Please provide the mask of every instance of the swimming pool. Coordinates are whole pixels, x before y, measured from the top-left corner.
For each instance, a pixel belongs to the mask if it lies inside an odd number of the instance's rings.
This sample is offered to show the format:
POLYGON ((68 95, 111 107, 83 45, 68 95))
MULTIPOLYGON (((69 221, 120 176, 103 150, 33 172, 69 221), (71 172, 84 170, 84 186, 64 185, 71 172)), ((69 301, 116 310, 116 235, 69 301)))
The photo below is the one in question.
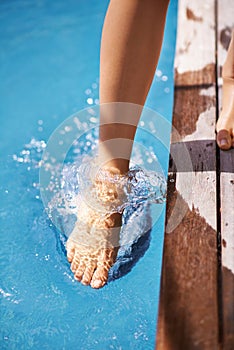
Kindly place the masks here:
MULTIPOLYGON (((46 215, 40 197, 38 184, 39 162, 46 143, 53 130, 67 117, 77 111, 98 102, 99 45, 102 25, 108 1, 97 2, 93 0, 85 1, 81 0, 57 1, 11 1, 0 2, 0 40, 1 44, 0 61, 0 92, 1 100, 0 109, 1 131, 0 143, 1 149, 1 260, 1 349, 77 349, 81 350, 106 349, 154 349, 161 266, 164 222, 164 210, 148 236, 131 253, 133 262, 124 273, 102 289, 97 291, 83 286, 73 280, 61 242, 61 237, 46 215)), ((173 101, 173 62, 175 42, 177 2, 173 0, 170 5, 162 54, 146 105, 157 111, 170 121, 173 101)), ((157 155, 162 167, 166 173, 168 161, 168 151, 163 147, 157 155)))

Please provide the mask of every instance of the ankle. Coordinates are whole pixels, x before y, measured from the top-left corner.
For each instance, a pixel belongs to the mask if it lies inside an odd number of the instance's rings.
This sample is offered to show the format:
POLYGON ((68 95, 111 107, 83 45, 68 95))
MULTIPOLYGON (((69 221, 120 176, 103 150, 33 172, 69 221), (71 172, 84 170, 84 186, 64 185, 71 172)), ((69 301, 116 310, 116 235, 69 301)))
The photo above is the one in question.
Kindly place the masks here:
POLYGON ((117 175, 125 175, 129 170, 129 160, 118 158, 117 159, 113 159, 105 163, 102 167, 102 169, 110 172, 110 174, 117 175))

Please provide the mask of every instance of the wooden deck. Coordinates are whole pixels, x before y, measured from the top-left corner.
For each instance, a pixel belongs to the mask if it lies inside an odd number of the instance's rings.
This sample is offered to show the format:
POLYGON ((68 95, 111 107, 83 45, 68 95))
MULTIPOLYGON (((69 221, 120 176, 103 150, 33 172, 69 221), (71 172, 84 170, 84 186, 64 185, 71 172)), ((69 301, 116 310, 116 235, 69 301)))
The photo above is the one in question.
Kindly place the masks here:
POLYGON ((173 123, 174 128, 171 137, 171 156, 168 178, 167 215, 165 233, 163 264, 156 348, 166 350, 215 349, 234 350, 234 149, 227 152, 221 151, 217 148, 215 140, 215 125, 219 110, 222 81, 220 75, 230 38, 230 32, 234 25, 234 1, 226 0, 179 0, 177 46, 175 62, 175 93, 173 123))

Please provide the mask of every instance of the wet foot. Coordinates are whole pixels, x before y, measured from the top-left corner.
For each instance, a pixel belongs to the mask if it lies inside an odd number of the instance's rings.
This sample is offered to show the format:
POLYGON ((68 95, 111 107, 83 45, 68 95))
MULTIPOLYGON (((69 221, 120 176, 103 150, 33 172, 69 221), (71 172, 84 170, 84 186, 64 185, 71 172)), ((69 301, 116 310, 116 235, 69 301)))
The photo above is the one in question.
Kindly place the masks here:
POLYGON ((107 181, 96 181, 94 185, 96 198, 90 205, 84 198, 80 198, 78 209, 78 219, 74 229, 69 238, 67 244, 67 258, 71 265, 71 269, 74 274, 75 279, 85 285, 89 285, 93 288, 101 288, 107 283, 109 270, 116 260, 119 246, 119 237, 122 221, 122 213, 116 212, 109 214, 105 214, 99 209, 101 204, 101 210, 106 207, 109 210, 110 205, 120 200, 116 185, 107 181))
POLYGON ((234 78, 223 78, 222 99, 222 109, 216 126, 217 136, 217 143, 219 147, 223 150, 227 150, 234 146, 234 78))

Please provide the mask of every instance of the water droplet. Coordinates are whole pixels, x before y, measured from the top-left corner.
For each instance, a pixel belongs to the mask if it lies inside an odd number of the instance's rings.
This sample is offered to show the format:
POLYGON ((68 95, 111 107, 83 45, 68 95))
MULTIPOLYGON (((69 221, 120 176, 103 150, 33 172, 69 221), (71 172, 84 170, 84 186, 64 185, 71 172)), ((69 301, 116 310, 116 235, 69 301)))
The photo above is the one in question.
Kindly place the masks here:
POLYGON ((93 117, 91 117, 90 120, 91 123, 97 123, 97 118, 93 117))
POLYGON ((156 75, 157 77, 161 77, 162 75, 162 71, 160 70, 156 70, 156 75))

